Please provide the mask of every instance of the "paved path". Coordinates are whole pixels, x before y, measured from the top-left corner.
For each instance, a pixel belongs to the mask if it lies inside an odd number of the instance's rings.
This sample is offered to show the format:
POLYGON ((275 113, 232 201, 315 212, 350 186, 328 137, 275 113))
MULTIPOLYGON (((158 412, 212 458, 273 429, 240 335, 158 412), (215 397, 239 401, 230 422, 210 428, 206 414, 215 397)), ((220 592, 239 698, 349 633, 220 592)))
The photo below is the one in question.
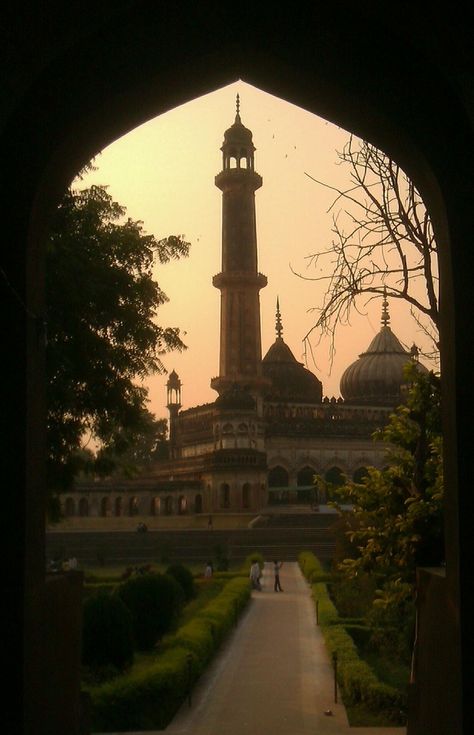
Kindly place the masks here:
POLYGON ((266 565, 262 592, 254 592, 252 601, 233 635, 193 692, 191 709, 186 702, 166 731, 167 735, 405 735, 405 728, 349 728, 344 705, 334 703, 334 681, 332 667, 325 649, 320 631, 315 625, 314 610, 308 587, 296 563, 286 563, 281 570, 282 593, 273 592, 272 565, 266 565), (330 717, 323 713, 329 709, 333 713, 330 717))

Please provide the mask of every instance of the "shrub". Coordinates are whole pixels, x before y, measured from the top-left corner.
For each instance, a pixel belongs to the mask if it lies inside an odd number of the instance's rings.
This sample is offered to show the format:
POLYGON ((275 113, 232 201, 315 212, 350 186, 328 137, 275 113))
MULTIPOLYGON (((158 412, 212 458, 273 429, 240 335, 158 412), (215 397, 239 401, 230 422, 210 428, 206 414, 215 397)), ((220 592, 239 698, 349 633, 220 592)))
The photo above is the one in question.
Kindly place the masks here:
POLYGON ((163 639, 160 655, 147 667, 118 678, 111 682, 90 688, 93 731, 115 732, 165 729, 192 686, 202 672, 228 630, 232 628, 239 614, 250 598, 250 586, 247 578, 237 577, 226 584, 222 592, 202 609, 194 619, 163 639))
POLYGON ((168 631, 176 619, 184 601, 184 594, 181 587, 172 576, 160 574, 147 574, 132 577, 118 587, 117 593, 130 610, 132 616, 135 645, 140 650, 150 650, 161 636, 168 631))
POLYGON ((90 597, 85 602, 83 612, 82 650, 82 660, 85 665, 95 670, 112 666, 121 671, 127 668, 133 661, 133 640, 132 617, 127 607, 117 596, 102 591, 90 597))
POLYGON ((172 576, 182 587, 186 602, 194 598, 196 594, 194 579, 193 575, 189 569, 183 565, 177 564, 171 566, 166 570, 166 574, 172 576))

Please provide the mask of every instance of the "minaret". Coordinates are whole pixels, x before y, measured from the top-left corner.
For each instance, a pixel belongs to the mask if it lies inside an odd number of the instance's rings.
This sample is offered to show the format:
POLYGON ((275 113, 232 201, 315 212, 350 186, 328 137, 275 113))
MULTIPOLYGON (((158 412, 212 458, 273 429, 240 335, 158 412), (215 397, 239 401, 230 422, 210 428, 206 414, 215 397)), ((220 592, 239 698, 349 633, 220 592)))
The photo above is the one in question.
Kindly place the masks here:
POLYGON ((223 169, 215 178, 215 184, 222 192, 222 271, 213 278, 213 285, 221 291, 220 354, 219 377, 211 379, 211 387, 221 394, 235 384, 247 390, 260 402, 262 388, 268 382, 262 377, 261 356, 261 336, 259 290, 267 285, 267 278, 258 272, 255 203, 255 191, 262 186, 262 178, 254 169, 254 147, 251 132, 241 123, 239 94, 237 97, 235 122, 225 133, 222 147, 223 159, 223 169))

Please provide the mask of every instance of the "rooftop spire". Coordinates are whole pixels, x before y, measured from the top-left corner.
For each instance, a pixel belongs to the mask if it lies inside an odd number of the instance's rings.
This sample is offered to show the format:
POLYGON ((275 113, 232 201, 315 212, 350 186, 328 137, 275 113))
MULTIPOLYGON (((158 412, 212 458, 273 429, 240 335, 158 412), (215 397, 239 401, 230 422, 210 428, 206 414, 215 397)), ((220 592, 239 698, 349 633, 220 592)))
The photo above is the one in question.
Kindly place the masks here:
POLYGON ((384 287, 384 299, 382 303, 382 313, 381 322, 384 327, 388 326, 390 321, 390 317, 388 309, 387 293, 385 285, 384 287))
POLYGON ((283 329, 279 304, 279 298, 277 295, 276 310, 276 329, 277 337, 281 338, 283 329))
POLYGON ((239 93, 237 93, 236 98, 236 115, 235 122, 241 122, 240 113, 240 98, 239 93))

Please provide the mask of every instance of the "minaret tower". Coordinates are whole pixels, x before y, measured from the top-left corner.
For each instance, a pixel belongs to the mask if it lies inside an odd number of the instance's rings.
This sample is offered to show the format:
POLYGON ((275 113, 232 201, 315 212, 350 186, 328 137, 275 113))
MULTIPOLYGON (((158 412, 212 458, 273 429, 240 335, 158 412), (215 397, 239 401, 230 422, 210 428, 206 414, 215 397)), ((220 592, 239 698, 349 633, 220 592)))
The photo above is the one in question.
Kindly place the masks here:
POLYGON ((267 278, 258 272, 255 203, 255 191, 262 186, 262 178, 254 169, 254 147, 251 132, 241 123, 239 94, 237 97, 235 122, 225 133, 222 147, 223 159, 223 169, 215 178, 215 184, 222 192, 222 271, 213 278, 213 285, 221 291, 220 354, 219 377, 211 379, 211 386, 220 394, 235 384, 245 389, 260 403, 262 390, 267 382, 262 376, 261 357, 261 336, 259 290, 267 285, 267 278))

